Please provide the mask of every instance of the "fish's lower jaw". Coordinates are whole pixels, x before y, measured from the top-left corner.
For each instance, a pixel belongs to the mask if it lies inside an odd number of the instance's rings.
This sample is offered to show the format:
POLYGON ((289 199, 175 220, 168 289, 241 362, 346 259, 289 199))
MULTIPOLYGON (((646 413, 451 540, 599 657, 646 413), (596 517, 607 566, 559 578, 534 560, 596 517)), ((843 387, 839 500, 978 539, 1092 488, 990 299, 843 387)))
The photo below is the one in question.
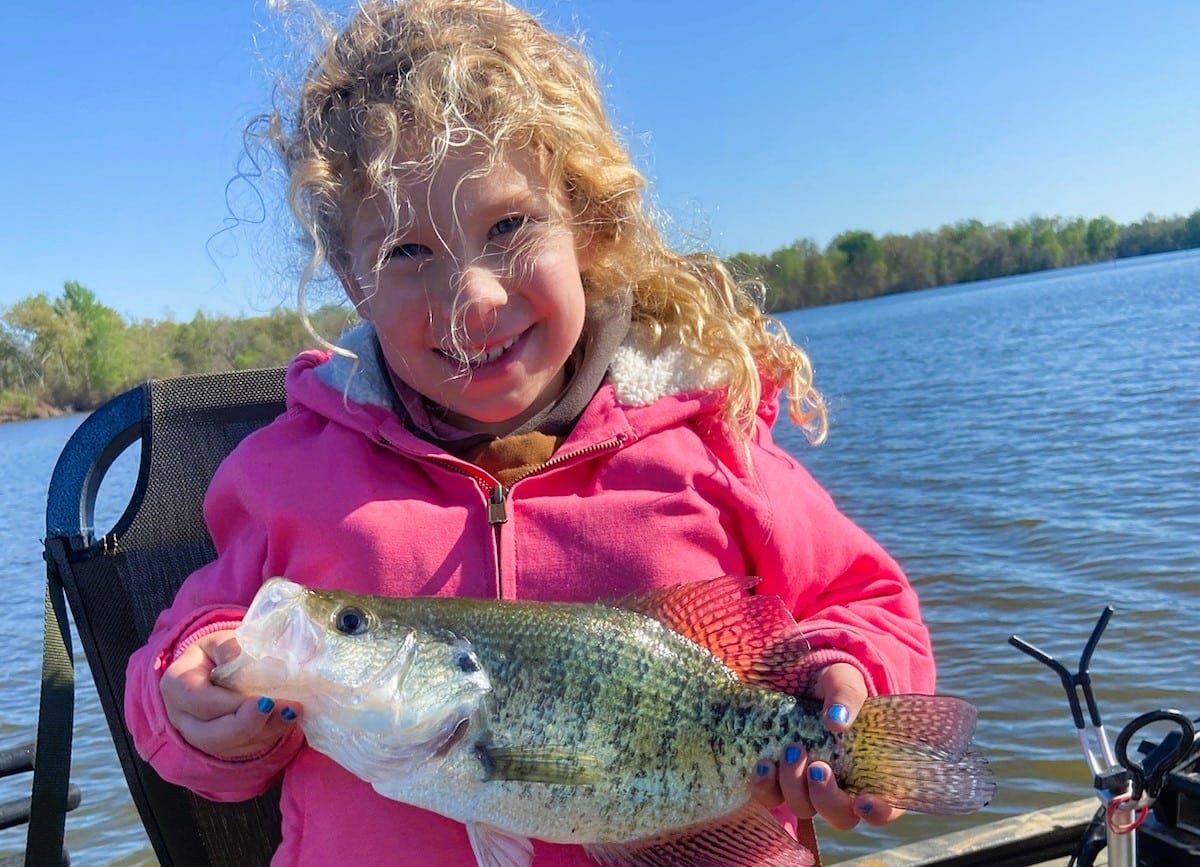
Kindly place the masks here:
POLYGON ((471 719, 462 719, 456 726, 451 733, 450 737, 445 740, 437 749, 434 754, 434 759, 443 759, 449 755, 457 746, 466 740, 471 730, 471 719))
POLYGON ((405 788, 416 778, 437 773, 440 766, 451 757, 469 748, 470 718, 473 708, 466 708, 436 721, 428 721, 397 727, 394 720, 381 710, 357 710, 351 714, 334 715, 320 711, 310 712, 306 706, 305 732, 309 745, 373 785, 388 797, 400 797, 379 787, 402 781, 405 788))

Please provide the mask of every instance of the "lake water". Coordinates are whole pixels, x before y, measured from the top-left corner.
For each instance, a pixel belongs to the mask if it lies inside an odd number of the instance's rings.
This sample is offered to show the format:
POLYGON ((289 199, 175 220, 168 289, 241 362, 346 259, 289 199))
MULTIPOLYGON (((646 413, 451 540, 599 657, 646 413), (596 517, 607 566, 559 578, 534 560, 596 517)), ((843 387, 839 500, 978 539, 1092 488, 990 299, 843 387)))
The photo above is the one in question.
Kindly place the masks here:
MULTIPOLYGON (((1104 605, 1117 609, 1091 664, 1099 705, 1112 734, 1140 712, 1169 706, 1200 716, 1195 684, 1200 642, 1200 254, 1175 254, 941 289, 785 314, 783 321, 810 353, 833 411, 831 440, 813 450, 783 424, 779 433, 851 515, 882 541, 905 566, 921 595, 939 659, 940 691, 965 696, 981 709, 977 742, 991 758, 1001 784, 995 802, 981 814, 951 819, 910 815, 885 829, 837 833, 821 828, 827 862, 1091 794, 1089 778, 1058 679, 1007 644, 1008 635, 1019 634, 1073 666, 1104 605)), ((54 461, 78 417, 0 425, 0 574, 11 619, 1 636, 0 745, 32 736, 40 675, 45 490, 54 461)), ((82 655, 77 651, 79 690, 74 779, 83 788, 83 805, 68 817, 67 841, 77 865, 155 863, 123 782, 82 655)), ((124 457, 100 497, 101 526, 114 522, 134 474, 131 455, 124 457)), ((21 851, 25 829, 0 832, 0 855, 21 851)), ((24 777, 0 789, 0 800, 18 795, 29 783, 24 777)))

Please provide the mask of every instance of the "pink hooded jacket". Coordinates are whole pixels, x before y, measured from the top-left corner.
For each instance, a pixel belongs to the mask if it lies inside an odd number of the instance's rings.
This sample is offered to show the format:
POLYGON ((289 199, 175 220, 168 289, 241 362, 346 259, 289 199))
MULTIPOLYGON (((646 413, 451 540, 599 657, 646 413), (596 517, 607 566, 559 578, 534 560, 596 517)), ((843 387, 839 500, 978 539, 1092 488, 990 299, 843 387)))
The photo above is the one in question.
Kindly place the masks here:
MULTIPOLYGON (((475 862, 463 825, 383 797, 328 759, 305 746, 299 728, 263 757, 234 763, 203 754, 184 742, 167 718, 157 683, 180 643, 207 627, 238 620, 263 580, 279 574, 312 586, 391 595, 435 595, 589 601, 722 574, 759 575, 758 592, 780 595, 802 624, 820 662, 847 661, 861 668, 871 692, 934 692, 934 662, 916 596, 897 564, 867 534, 838 511, 829 496, 796 461, 772 443, 769 431, 779 404, 773 396, 764 403, 747 458, 720 423, 720 397, 678 352, 650 356, 627 341, 612 363, 609 376, 551 462, 505 489, 487 474, 410 433, 398 418, 367 326, 349 334, 362 362, 314 350, 301 355, 287 372, 288 408, 278 420, 247 438, 221 466, 208 492, 204 511, 219 557, 189 577, 145 646, 130 659, 125 705, 127 721, 140 753, 165 778, 215 800, 234 801, 260 794, 283 773, 283 843, 272 863, 286 865, 405 863, 461 867, 475 862)), ((536 867, 594 864, 579 847, 534 843, 536 867)))

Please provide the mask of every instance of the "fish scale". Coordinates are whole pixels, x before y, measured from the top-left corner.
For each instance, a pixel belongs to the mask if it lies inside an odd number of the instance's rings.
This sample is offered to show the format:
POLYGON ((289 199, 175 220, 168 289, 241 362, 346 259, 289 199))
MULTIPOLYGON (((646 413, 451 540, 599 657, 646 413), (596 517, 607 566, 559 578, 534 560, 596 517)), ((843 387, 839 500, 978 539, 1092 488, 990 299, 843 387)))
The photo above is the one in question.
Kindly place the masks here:
MULTIPOLYGON (((596 757, 615 785, 610 794, 592 804, 567 805, 564 820, 576 830, 588 823, 597 830, 628 826, 631 840, 661 828, 664 804, 678 820, 678 800, 691 799, 694 805, 689 824, 724 814, 744 799, 695 797, 696 792, 719 794, 748 778, 767 740, 747 743, 734 728, 740 722, 736 713, 714 718, 714 705, 695 685, 707 678, 720 693, 717 705, 734 703, 735 690, 744 689, 706 652, 639 614, 602 606, 544 606, 532 611, 510 606, 477 605, 455 614, 436 603, 414 614, 413 625, 434 631, 453 628, 469 636, 494 686, 488 702, 490 740, 497 745, 565 746, 596 757), (602 636, 635 635, 637 642, 579 642, 577 620, 584 619, 602 636), (531 695, 557 698, 530 703, 522 697, 531 695), (659 769, 656 773, 626 773, 627 768, 659 769), (735 754, 728 747, 743 744, 735 754), (528 652, 536 644, 544 651, 528 652), (573 711, 564 718, 563 706, 573 711)), ((562 811, 575 786, 519 786, 532 818, 551 808, 562 811)), ((759 723, 747 720, 749 730, 759 723)))
POLYGON ((386 598, 307 589, 281 578, 265 582, 237 632, 242 655, 214 671, 214 681, 235 689, 301 702, 307 742, 371 783, 382 794, 464 822, 481 865, 530 863, 528 839, 581 844, 602 864, 650 867, 709 864, 761 867, 812 864, 812 858, 749 794, 755 764, 796 741, 831 766, 843 790, 874 792, 899 807, 942 813, 968 812, 987 804, 994 789, 993 776, 971 744, 976 711, 966 702, 947 696, 876 696, 865 701, 852 728, 835 735, 822 726, 819 704, 791 694, 813 680, 804 667, 808 645, 777 597, 745 595, 749 579, 727 577, 657 590, 618 605, 431 598, 386 598))

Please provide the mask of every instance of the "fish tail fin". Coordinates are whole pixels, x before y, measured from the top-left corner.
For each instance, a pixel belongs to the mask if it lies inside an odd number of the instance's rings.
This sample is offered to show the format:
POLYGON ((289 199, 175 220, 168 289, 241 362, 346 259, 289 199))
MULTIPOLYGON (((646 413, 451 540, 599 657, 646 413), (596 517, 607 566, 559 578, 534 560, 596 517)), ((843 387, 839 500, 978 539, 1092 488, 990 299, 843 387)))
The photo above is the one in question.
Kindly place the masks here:
MULTIPOLYGON (((843 749, 830 760, 844 789, 878 794, 897 807, 935 814, 967 814, 988 804, 997 786, 986 759, 971 746, 977 712, 969 702, 949 696, 902 695, 869 697, 852 728, 842 737, 843 749)), ((755 578, 730 575, 651 591, 622 601, 621 606, 652 617, 719 657, 740 681, 801 698, 812 695, 815 676, 820 669, 806 637, 780 598, 773 595, 748 595, 755 585, 755 578)))
MULTIPOLYGON (((995 777, 984 757, 971 745, 977 713, 973 705, 956 697, 925 695, 893 695, 868 698, 846 736, 849 757, 848 767, 838 773, 839 781, 847 791, 872 793, 880 796, 896 807, 939 815, 965 814, 988 805, 996 789, 995 777)), ((836 757, 832 765, 838 770, 836 757)))

